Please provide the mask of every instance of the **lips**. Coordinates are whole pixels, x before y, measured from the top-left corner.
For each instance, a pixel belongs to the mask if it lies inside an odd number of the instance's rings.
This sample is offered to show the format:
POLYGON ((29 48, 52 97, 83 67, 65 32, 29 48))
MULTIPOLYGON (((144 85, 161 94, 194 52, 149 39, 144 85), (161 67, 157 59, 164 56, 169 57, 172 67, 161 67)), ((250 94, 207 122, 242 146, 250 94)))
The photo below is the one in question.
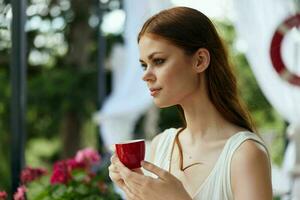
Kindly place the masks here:
POLYGON ((150 88, 150 92, 151 96, 154 96, 158 94, 161 89, 162 88, 150 88))

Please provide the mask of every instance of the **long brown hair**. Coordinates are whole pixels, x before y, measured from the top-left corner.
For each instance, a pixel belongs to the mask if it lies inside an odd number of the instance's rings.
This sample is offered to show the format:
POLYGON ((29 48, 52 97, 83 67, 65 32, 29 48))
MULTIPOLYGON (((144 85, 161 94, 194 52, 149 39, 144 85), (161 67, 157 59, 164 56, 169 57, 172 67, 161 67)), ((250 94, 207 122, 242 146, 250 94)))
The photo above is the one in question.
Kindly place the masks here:
MULTIPOLYGON (((205 73, 207 89, 209 98, 216 108, 225 119, 234 124, 256 133, 256 130, 249 114, 245 107, 240 100, 237 87, 237 82, 228 58, 228 54, 224 45, 213 24, 208 17, 199 11, 188 7, 175 7, 170 9, 164 10, 148 19, 144 24, 138 36, 138 43, 144 34, 152 34, 157 35, 169 41, 176 46, 180 47, 188 54, 193 54, 200 48, 206 48, 210 54, 210 64, 205 73)), ((183 109, 178 104, 179 111, 183 117, 185 127, 182 130, 187 127, 183 109)))

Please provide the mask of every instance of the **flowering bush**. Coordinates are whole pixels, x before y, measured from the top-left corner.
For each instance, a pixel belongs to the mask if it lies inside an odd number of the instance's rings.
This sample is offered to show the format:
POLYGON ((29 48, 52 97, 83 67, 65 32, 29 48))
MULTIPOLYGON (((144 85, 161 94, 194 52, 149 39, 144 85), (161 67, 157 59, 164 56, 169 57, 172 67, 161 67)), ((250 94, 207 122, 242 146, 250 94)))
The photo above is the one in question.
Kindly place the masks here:
MULTIPOLYGON (((121 200, 120 196, 114 192, 111 182, 109 181, 107 167, 102 165, 100 156, 97 151, 90 148, 86 148, 77 152, 76 157, 56 162, 53 167, 52 173, 47 173, 46 169, 26 167, 21 174, 21 185, 14 195, 14 200, 25 200, 25 193, 28 200, 103 200, 121 200)), ((4 200, 8 197, 6 193, 0 191, 0 200, 4 200)))
POLYGON ((0 191, 0 200, 5 200, 7 197, 7 193, 4 191, 0 191))

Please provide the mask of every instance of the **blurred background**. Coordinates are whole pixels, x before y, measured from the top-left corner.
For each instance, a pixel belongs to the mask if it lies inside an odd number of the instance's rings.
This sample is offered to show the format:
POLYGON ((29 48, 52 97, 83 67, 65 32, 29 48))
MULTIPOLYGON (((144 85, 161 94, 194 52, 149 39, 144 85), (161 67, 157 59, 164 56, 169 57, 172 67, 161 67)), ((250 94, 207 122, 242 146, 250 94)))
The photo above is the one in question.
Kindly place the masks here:
MULTIPOLYGON (((25 164, 35 167, 42 166, 49 169, 56 160, 72 156, 80 149, 88 146, 96 148, 104 155, 109 152, 112 144, 125 139, 142 138, 149 140, 166 128, 180 126, 180 118, 175 108, 157 109, 151 102, 151 98, 140 79, 142 71, 139 65, 136 38, 139 28, 148 17, 162 9, 178 5, 192 7, 201 11, 212 19, 227 46, 238 80, 239 91, 250 111, 260 133, 269 147, 274 168, 274 182, 278 191, 275 196, 280 197, 287 195, 291 196, 295 176, 283 172, 285 165, 295 166, 296 146, 291 150, 290 159, 283 165, 291 139, 287 134, 287 128, 300 120, 299 105, 300 82, 292 82, 273 68, 269 51, 272 36, 280 24, 298 12, 299 4, 294 0, 235 1, 231 0, 86 0, 28 0, 26 7, 26 20, 25 29, 27 37, 26 63, 27 67, 25 128, 26 132, 25 153, 25 164), (284 176, 289 181, 284 185, 280 185, 284 176), (289 114, 288 110, 295 111, 289 114), (259 72, 263 67, 265 71, 259 72)), ((10 120, 11 96, 12 92, 10 64, 13 58, 11 54, 12 40, 11 41, 12 3, 7 0, 0 0, 0 189, 10 191, 12 182, 11 161, 12 157, 11 150, 12 142, 10 120)), ((300 76, 299 55, 299 18, 289 27, 284 27, 294 33, 284 36, 282 52, 287 70, 296 76, 300 76)))

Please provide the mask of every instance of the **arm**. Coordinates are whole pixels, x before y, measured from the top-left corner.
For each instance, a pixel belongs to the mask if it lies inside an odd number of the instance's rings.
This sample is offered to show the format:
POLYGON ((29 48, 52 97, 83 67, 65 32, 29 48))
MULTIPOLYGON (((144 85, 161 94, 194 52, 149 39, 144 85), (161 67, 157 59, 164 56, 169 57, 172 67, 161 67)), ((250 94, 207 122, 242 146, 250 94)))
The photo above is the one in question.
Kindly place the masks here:
POLYGON ((247 140, 242 144, 233 156, 232 160, 231 171, 231 175, 233 195, 235 200, 272 200, 272 193, 271 174, 269 158, 264 148, 255 142, 251 140, 247 140))

